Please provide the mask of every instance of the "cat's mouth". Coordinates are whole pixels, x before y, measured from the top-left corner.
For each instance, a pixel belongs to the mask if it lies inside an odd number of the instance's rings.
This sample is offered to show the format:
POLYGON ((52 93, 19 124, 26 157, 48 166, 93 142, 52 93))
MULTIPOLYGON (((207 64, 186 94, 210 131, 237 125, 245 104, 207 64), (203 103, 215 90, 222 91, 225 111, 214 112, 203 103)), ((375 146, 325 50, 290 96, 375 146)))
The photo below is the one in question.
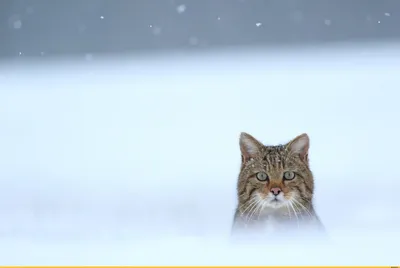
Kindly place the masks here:
POLYGON ((267 202, 268 205, 273 208, 277 208, 281 207, 285 205, 286 201, 282 196, 273 196, 272 198, 271 196, 267 202))
POLYGON ((269 207, 273 209, 279 209, 280 207, 284 207, 288 201, 283 195, 269 195, 261 196, 260 194, 260 198, 263 199, 263 203, 264 203, 266 207, 269 207))
POLYGON ((283 201, 279 199, 276 197, 275 197, 269 202, 276 205, 279 204, 283 204, 283 201))

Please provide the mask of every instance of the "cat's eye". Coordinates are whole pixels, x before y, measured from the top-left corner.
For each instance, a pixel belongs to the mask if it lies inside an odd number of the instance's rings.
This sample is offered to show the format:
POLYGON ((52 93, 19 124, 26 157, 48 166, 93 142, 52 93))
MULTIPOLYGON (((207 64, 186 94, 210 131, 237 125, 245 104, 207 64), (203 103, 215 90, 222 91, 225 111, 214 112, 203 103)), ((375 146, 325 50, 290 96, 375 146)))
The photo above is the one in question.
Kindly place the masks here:
POLYGON ((284 172, 283 176, 285 180, 293 180, 295 177, 295 173, 291 171, 286 171, 288 172, 284 172))
POLYGON ((256 174, 256 178, 260 181, 266 181, 268 179, 268 175, 264 172, 259 172, 256 174))

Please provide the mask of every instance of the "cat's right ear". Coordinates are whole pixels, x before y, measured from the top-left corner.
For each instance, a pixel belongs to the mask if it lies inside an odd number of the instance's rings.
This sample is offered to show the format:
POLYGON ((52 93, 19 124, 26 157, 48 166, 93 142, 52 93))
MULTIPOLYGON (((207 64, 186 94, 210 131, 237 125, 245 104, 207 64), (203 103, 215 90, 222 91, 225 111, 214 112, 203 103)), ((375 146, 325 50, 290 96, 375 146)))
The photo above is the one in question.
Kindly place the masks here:
POLYGON ((259 142, 259 141, 249 134, 242 132, 240 135, 240 147, 242 158, 242 162, 244 163, 251 159, 251 158, 255 158, 260 152, 263 146, 263 144, 259 142))

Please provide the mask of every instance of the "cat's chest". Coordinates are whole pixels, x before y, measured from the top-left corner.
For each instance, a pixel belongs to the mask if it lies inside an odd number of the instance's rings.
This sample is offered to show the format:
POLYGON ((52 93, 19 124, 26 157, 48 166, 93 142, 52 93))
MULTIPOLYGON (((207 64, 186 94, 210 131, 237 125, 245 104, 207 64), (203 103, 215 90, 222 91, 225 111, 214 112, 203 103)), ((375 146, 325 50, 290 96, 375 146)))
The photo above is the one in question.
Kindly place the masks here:
POLYGON ((283 232, 284 233, 293 232, 297 230, 306 228, 311 227, 312 223, 312 219, 310 218, 306 220, 297 220, 299 219, 294 220, 292 219, 274 215, 268 215, 261 220, 256 223, 254 227, 259 231, 266 234, 274 234, 283 232))
POLYGON ((269 234, 278 232, 283 230, 286 229, 288 224, 283 221, 275 216, 269 216, 265 218, 264 218, 262 222, 260 222, 259 226, 262 230, 264 233, 269 234))
POLYGON ((273 239, 275 238, 279 241, 284 241, 285 238, 290 239, 294 237, 300 237, 305 234, 308 236, 315 232, 318 234, 321 228, 320 225, 321 225, 317 217, 314 217, 303 215, 296 218, 291 217, 287 217, 279 214, 280 215, 262 215, 259 219, 251 221, 239 220, 242 224, 238 225, 237 234, 242 234, 250 237, 254 239, 273 239), (238 227, 241 226, 242 228, 238 227))
POLYGON ((268 235, 276 234, 283 235, 287 235, 305 232, 311 232, 317 229, 319 225, 317 219, 311 217, 304 219, 298 220, 288 219, 284 219, 271 215, 273 216, 266 217, 263 221, 259 223, 259 229, 263 234, 268 235))

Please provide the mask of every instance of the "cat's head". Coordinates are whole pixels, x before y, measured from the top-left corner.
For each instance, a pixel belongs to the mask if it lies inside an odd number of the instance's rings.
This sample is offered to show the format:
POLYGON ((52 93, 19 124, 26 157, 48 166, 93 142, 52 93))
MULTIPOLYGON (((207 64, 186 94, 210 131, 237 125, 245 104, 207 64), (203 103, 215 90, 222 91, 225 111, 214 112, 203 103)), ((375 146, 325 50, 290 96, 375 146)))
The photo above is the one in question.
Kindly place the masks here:
MULTIPOLYGON (((288 208, 288 206, 304 206, 311 207, 314 185, 312 172, 309 167, 308 153, 310 142, 307 134, 303 134, 298 136, 286 144, 275 146, 266 146, 247 133, 241 133, 240 138, 240 146, 242 161, 238 184, 239 203, 243 205, 257 202, 270 210, 288 208)), ((241 206, 244 208, 249 206, 241 206)))

